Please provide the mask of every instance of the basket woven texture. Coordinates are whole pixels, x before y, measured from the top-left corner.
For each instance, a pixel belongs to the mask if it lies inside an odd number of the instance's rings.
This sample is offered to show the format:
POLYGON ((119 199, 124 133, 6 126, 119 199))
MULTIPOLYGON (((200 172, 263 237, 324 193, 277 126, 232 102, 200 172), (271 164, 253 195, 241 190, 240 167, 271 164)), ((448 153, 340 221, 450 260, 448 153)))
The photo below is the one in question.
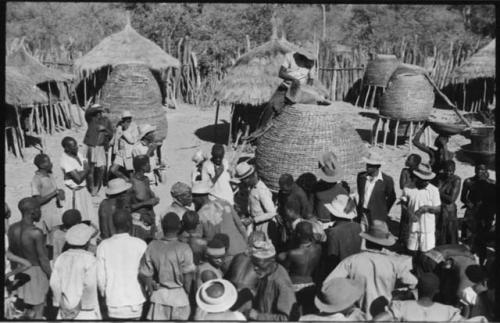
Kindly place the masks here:
POLYGON ((410 72, 401 74, 395 73, 390 79, 387 85, 385 92, 381 98, 380 109, 380 115, 404 121, 420 121, 427 120, 432 110, 434 103, 434 90, 431 84, 423 74, 410 72))
POLYGON ((162 140, 166 138, 168 129, 166 114, 161 101, 162 97, 158 83, 147 66, 140 64, 122 64, 114 67, 112 72, 102 89, 102 96, 100 102, 102 106, 109 109, 111 122, 115 125, 121 119, 121 113, 125 110, 130 111, 137 125, 146 124, 150 124, 157 127, 156 138, 162 140))
POLYGON ((318 167, 318 158, 322 153, 330 151, 335 153, 341 166, 345 170, 344 179, 348 183, 353 191, 356 187, 356 174, 365 168, 361 158, 367 155, 367 149, 355 129, 348 121, 348 117, 335 110, 336 102, 329 106, 322 106, 298 104, 286 107, 281 114, 274 119, 272 127, 259 139, 255 155, 258 175, 270 189, 275 191, 279 190, 278 180, 282 174, 289 173, 296 179, 302 174, 308 172, 316 174, 318 167))
POLYGON ((395 55, 377 55, 374 59, 368 62, 365 72, 364 77, 364 84, 381 87, 386 87, 388 81, 392 74, 398 66, 399 62, 395 55))

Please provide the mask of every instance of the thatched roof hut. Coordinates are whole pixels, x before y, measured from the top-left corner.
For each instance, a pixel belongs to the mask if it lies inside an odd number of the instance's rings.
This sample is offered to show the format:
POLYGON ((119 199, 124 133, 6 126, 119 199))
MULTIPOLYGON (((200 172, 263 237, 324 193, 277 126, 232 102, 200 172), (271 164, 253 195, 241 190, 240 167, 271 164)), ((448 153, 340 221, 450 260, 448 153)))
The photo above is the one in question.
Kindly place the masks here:
POLYGON ((131 27, 129 22, 124 29, 103 39, 100 43, 84 56, 76 60, 74 64, 74 70, 80 77, 87 76, 104 67, 109 66, 113 67, 119 64, 125 64, 131 62, 137 62, 142 63, 152 70, 157 71, 161 71, 171 67, 180 67, 180 61, 163 51, 158 45, 141 35, 131 27))
POLYGON ((35 58, 26 52, 25 46, 21 46, 6 57, 6 66, 12 66, 17 68, 21 74, 29 76, 32 81, 36 84, 39 84, 49 82, 69 82, 73 77, 72 75, 52 68, 47 67, 42 64, 35 58))
POLYGON ((5 101, 8 105, 15 106, 27 106, 40 103, 43 104, 47 104, 48 100, 47 95, 40 89, 37 86, 31 79, 23 75, 23 74, 18 68, 10 66, 6 66, 5 83, 5 101))
POLYGON ((480 78, 495 78, 495 72, 496 64, 495 66, 496 56, 496 39, 493 39, 489 44, 481 49, 476 53, 466 60, 458 67, 457 67, 453 73, 453 77, 457 79, 464 80, 480 78))
POLYGON ((230 70, 227 76, 222 80, 215 93, 215 98, 220 102, 233 104, 239 104, 255 106, 268 102, 278 86, 282 81, 278 76, 278 72, 286 54, 296 50, 297 46, 285 40, 274 38, 267 42, 251 50, 239 58, 230 70))

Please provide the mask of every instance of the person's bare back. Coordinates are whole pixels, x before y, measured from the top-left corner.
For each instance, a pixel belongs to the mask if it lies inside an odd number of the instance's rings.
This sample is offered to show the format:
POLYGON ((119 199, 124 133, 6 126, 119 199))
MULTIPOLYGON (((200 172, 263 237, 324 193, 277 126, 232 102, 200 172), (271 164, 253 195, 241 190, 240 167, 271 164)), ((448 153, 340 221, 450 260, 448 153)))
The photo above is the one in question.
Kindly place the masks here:
POLYGON ((48 276, 50 273, 50 266, 47 271, 46 265, 48 265, 48 257, 45 244, 45 238, 42 231, 34 225, 32 224, 23 223, 23 220, 10 226, 8 233, 8 237, 10 242, 10 249, 13 254, 26 259, 34 266, 40 266, 48 276), (46 264, 44 264, 45 260, 46 260, 46 264))
POLYGON ((301 244, 298 248, 288 251, 286 255, 285 264, 289 271, 292 283, 297 284, 309 283, 313 281, 312 276, 319 263, 321 255, 321 246, 312 242, 305 244, 301 244))

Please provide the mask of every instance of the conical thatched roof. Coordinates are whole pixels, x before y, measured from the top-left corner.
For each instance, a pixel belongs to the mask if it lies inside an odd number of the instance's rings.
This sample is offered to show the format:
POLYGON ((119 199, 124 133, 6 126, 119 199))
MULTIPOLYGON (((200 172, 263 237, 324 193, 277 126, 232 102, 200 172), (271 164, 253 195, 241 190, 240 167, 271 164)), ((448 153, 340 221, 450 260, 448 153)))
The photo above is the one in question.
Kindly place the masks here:
POLYGON ((45 104, 48 103, 47 95, 40 89, 36 85, 31 79, 23 75, 21 71, 15 67, 6 66, 5 84, 5 102, 10 105, 15 106, 27 106, 36 103, 41 103, 45 104))
POLYGON ((115 66, 118 64, 125 64, 131 62, 139 62, 146 65, 153 70, 160 71, 172 67, 180 67, 180 61, 165 52, 153 42, 142 36, 136 31, 128 23, 122 31, 111 35, 103 39, 100 43, 84 56, 76 60, 74 64, 74 71, 80 75, 88 75, 101 68, 107 66, 115 66))
POLYGON ((54 81, 61 82, 66 82, 72 79, 73 75, 51 68, 47 67, 42 64, 35 58, 26 52, 24 45, 22 45, 6 57, 6 66, 16 67, 20 73, 30 78, 33 82, 37 84, 54 81))
POLYGON ((251 50, 238 59, 218 87, 215 94, 216 99, 221 102, 228 103, 259 105, 268 102, 274 92, 282 81, 278 76, 279 67, 283 62, 285 54, 297 50, 297 46, 285 40, 273 39, 251 50))
POLYGON ((489 44, 481 49, 456 68, 453 74, 453 77, 462 80, 480 78, 494 78, 496 65, 495 66, 496 56, 496 39, 493 39, 489 44))

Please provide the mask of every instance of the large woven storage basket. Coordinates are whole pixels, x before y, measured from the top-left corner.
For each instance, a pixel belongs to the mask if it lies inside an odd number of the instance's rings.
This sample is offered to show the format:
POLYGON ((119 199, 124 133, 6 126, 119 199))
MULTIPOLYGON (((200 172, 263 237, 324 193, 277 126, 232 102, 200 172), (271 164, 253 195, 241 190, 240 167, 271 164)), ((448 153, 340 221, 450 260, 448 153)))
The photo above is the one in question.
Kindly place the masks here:
POLYGON ((257 171, 260 177, 269 188, 275 191, 279 190, 278 180, 282 174, 287 173, 293 175, 295 179, 302 174, 308 172, 316 174, 318 167, 318 157, 325 152, 331 151, 335 153, 341 166, 345 171, 344 179, 354 191, 356 184, 356 174, 365 168, 361 158, 367 154, 367 149, 353 126, 348 122, 349 118, 335 110, 335 102, 329 106, 321 106, 297 104, 285 107, 282 113, 274 119, 272 127, 259 139, 255 154, 257 171))
POLYGON ((104 107, 110 109, 110 119, 114 125, 120 120, 121 114, 124 110, 130 111, 136 124, 139 125, 148 123, 157 127, 156 138, 162 140, 166 138, 167 134, 167 122, 166 113, 162 105, 162 96, 158 83, 147 66, 136 63, 131 64, 123 64, 115 66, 103 87, 100 103, 104 107))
POLYGON ((388 83, 385 91, 381 99, 379 110, 380 115, 404 121, 420 121, 427 120, 433 108, 435 96, 433 87, 421 70, 411 70, 405 66, 395 70, 388 83))
POLYGON ((381 87, 385 87, 394 70, 398 67, 399 63, 395 55, 377 55, 374 59, 369 61, 366 68, 363 82, 367 85, 369 85, 381 87))

